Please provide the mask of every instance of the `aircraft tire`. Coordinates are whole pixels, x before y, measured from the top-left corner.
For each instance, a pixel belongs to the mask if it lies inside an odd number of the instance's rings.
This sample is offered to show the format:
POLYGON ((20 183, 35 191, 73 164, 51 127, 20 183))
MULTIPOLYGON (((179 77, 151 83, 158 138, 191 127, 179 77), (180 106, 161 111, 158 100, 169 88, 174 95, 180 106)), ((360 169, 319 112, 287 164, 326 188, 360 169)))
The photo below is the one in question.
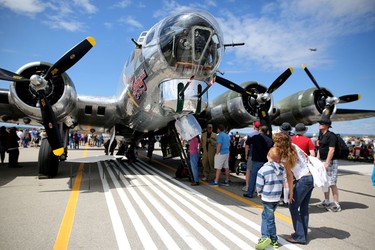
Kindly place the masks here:
POLYGON ((39 151, 38 162, 39 174, 44 175, 50 177, 54 177, 57 175, 59 163, 59 158, 55 155, 53 153, 49 143, 47 139, 45 137, 41 142, 40 150, 39 151))

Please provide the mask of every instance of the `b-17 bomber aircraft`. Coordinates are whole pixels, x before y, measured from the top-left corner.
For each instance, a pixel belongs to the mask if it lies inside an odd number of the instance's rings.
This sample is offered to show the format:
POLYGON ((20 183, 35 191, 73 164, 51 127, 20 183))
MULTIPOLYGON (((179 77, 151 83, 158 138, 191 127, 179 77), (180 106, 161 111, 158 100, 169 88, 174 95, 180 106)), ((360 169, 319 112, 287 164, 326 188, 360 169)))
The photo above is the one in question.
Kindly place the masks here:
POLYGON ((222 123, 229 129, 246 127, 259 120, 271 128, 271 124, 278 125, 286 121, 294 125, 300 122, 309 125, 316 123, 320 118, 324 109, 328 107, 333 117, 341 120, 356 119, 374 116, 374 111, 345 110, 341 112, 336 106, 339 102, 348 102, 358 100, 360 95, 350 95, 342 97, 336 97, 328 90, 319 86, 305 66, 306 71, 316 86, 292 95, 277 104, 273 104, 272 93, 284 83, 293 72, 292 68, 287 69, 268 87, 253 81, 239 85, 216 74, 226 46, 234 46, 234 44, 224 44, 223 34, 217 22, 211 14, 202 11, 193 10, 168 16, 159 22, 146 32, 142 32, 137 40, 132 39, 135 47, 121 73, 120 90, 114 97, 106 97, 79 95, 72 80, 66 71, 84 56, 96 43, 93 37, 88 37, 71 49, 53 64, 45 62, 33 62, 25 64, 14 73, 0 68, 0 79, 10 81, 9 89, 0 89, 0 117, 2 121, 29 124, 42 124, 45 128, 48 138, 42 141, 38 161, 40 174, 52 177, 58 173, 59 162, 66 159, 69 130, 112 134, 112 139, 116 136, 121 136, 129 143, 134 145, 144 138, 151 136, 165 134, 172 128, 179 133, 183 139, 187 140, 201 133, 201 128, 209 123, 217 124, 222 123), (214 81, 226 87, 228 91, 208 102, 208 91, 214 81))

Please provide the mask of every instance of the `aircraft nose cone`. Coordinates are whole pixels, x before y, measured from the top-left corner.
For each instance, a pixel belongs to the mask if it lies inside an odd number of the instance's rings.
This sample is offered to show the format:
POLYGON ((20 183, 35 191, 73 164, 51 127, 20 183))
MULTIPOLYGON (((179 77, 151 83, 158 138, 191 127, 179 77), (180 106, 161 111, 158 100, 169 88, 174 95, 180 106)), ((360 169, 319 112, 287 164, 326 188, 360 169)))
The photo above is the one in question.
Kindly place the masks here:
POLYGON ((186 77, 194 75, 196 79, 204 80, 215 73, 220 63, 224 47, 223 44, 222 31, 213 16, 206 12, 195 11, 193 12, 186 12, 174 15, 167 19, 165 21, 160 29, 160 45, 163 55, 169 66, 174 68, 181 76, 186 77))

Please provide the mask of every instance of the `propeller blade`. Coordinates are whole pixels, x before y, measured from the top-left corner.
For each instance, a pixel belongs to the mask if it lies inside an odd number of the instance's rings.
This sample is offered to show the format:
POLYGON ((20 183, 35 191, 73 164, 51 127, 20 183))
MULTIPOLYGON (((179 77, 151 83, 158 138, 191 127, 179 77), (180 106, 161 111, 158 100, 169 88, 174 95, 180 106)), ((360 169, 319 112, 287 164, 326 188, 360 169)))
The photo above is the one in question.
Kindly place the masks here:
POLYGON ((286 70, 276 79, 275 80, 268 89, 267 91, 270 95, 271 94, 283 84, 292 74, 294 70, 293 67, 290 67, 286 70))
POLYGON ((314 77, 313 76, 307 68, 305 64, 302 64, 302 67, 309 77, 316 87, 320 90, 321 90, 321 89, 318 84, 314 77))
POLYGON ((262 125, 266 125, 268 127, 268 131, 269 131, 267 135, 268 136, 272 138, 272 126, 270 118, 266 109, 265 110, 265 105, 259 105, 258 110, 258 115, 260 122, 262 125))
POLYGON ((352 94, 350 95, 340 96, 339 99, 339 103, 346 103, 356 101, 360 99, 360 95, 358 94, 352 94))
POLYGON ((67 70, 71 67, 77 62, 94 46, 96 42, 94 38, 89 36, 84 40, 75 46, 61 57, 55 64, 50 67, 46 74, 44 78, 47 80, 51 77, 55 75, 64 73, 67 70))
POLYGON ((1 69, 0 67, 0 80, 12 81, 19 82, 29 82, 30 80, 25 78, 22 76, 17 74, 4 69, 1 69))
POLYGON ((245 89, 229 80, 228 80, 217 75, 215 81, 221 85, 229 89, 238 93, 242 94, 253 95, 245 90, 245 89))
POLYGON ((48 137, 47 138, 50 145, 54 154, 57 156, 61 156, 64 152, 64 148, 62 142, 61 143, 61 138, 55 115, 49 102, 45 95, 44 90, 39 90, 38 93, 40 97, 40 104, 41 112, 43 120, 43 124, 45 128, 48 137))

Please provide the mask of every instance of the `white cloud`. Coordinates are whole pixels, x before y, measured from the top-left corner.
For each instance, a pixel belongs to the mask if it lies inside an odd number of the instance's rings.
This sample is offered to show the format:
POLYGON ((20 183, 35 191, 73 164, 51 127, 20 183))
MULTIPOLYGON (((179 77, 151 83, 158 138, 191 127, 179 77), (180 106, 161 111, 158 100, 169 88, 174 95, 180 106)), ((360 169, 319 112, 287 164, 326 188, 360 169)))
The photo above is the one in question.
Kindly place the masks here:
POLYGON ((83 8, 85 12, 86 12, 90 14, 96 13, 97 11, 97 10, 96 6, 90 3, 90 0, 74 0, 74 4, 78 6, 83 8))
POLYGON ((84 25, 80 22, 72 20, 68 21, 63 18, 58 17, 56 16, 52 16, 54 17, 50 17, 49 20, 44 23, 53 29, 63 29, 69 31, 75 32, 76 31, 83 31, 84 29, 84 25))
POLYGON ((113 29, 113 24, 110 22, 105 22, 104 25, 106 28, 110 30, 113 29))
POLYGON ((19 14, 29 15, 33 15, 44 11, 46 7, 45 3, 41 1, 37 0, 0 0, 0 6, 1 6, 5 7, 19 14))
POLYGON ((375 1, 370 0, 356 1, 345 0, 341 1, 319 0, 295 0, 291 1, 278 1, 264 5, 262 9, 262 16, 256 17, 250 15, 242 16, 238 16, 227 12, 223 17, 218 18, 223 30, 226 43, 237 42, 245 42, 245 46, 240 47, 233 51, 238 59, 245 63, 249 61, 255 62, 260 65, 265 69, 275 69, 284 68, 290 66, 300 66, 300 61, 312 66, 319 64, 323 66, 331 63, 331 59, 328 56, 327 50, 334 44, 336 40, 346 35, 354 33, 359 33, 374 29, 375 25, 375 1), (313 47, 318 49, 318 53, 313 54, 307 49, 313 47))
POLYGON ((131 16, 127 16, 125 17, 121 17, 119 20, 120 23, 123 23, 131 26, 137 28, 143 28, 143 25, 138 21, 132 17, 131 16))
POLYGON ((32 17, 36 14, 40 15, 45 13, 47 15, 47 19, 43 17, 41 22, 53 29, 60 29, 75 32, 84 30, 85 24, 81 22, 76 21, 79 17, 76 10, 77 6, 81 13, 89 14, 93 14, 97 12, 97 9, 95 5, 91 4, 90 0, 59 1, 59 0, 42 1, 38 0, 0 0, 0 6, 6 7, 14 12, 32 17), (72 19, 72 13, 74 13, 74 17, 72 19))
POLYGON ((124 0, 120 1, 115 4, 114 3, 114 7, 122 8, 126 8, 127 7, 131 4, 131 0, 124 0))

